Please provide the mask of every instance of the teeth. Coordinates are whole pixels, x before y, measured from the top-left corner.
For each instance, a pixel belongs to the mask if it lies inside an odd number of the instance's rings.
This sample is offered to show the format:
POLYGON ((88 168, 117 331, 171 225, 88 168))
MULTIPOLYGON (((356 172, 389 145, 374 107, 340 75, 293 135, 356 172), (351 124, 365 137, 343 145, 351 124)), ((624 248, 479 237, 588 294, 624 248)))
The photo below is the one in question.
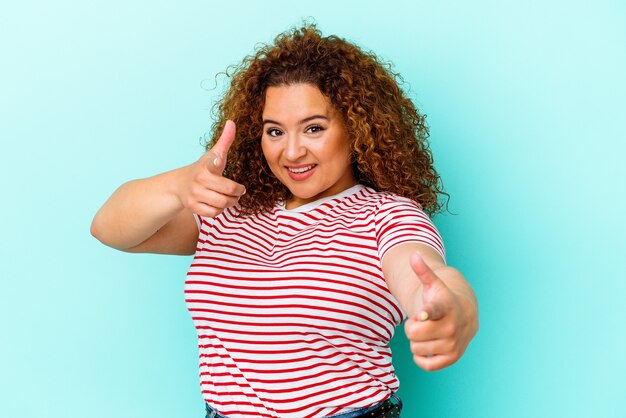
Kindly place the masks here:
POLYGON ((310 165, 310 166, 298 168, 288 168, 289 170, 290 171, 294 173, 303 173, 307 171, 308 171, 314 167, 314 165, 310 165))

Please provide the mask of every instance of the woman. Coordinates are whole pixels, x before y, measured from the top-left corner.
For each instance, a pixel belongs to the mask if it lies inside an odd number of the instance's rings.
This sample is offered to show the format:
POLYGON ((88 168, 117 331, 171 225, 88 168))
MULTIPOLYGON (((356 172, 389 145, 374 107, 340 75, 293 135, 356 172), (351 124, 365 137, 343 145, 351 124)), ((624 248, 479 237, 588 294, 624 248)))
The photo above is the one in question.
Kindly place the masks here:
POLYGON ((92 234, 107 245, 129 252, 195 254, 185 285, 186 301, 199 335, 201 386, 209 417, 327 417, 398 416, 402 405, 395 392, 399 387, 387 345, 396 327, 406 318, 405 329, 416 364, 425 370, 438 370, 458 360, 478 329, 477 303, 471 288, 458 270, 446 266, 442 240, 427 215, 438 211, 439 178, 433 166, 424 119, 399 88, 394 74, 373 55, 338 37, 323 37, 313 24, 279 35, 272 45, 263 46, 234 69, 230 88, 218 104, 217 121, 207 151, 196 163, 152 177, 123 184, 93 218, 92 234))

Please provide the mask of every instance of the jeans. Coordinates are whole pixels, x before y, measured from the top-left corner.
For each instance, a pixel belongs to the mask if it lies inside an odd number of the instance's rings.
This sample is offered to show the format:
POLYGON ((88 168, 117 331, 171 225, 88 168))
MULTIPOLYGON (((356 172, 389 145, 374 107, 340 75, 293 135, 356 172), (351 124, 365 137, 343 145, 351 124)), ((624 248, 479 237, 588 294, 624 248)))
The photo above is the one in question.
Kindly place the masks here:
MULTIPOLYGON (((346 412, 333 415, 325 418, 352 418, 360 416, 377 408, 388 400, 384 400, 373 405, 369 407, 361 408, 346 412)), ((226 416, 222 415, 214 409, 206 402, 206 418, 227 418, 226 416)), ((394 392, 389 399, 396 402, 394 403, 398 406, 398 410, 401 411, 402 407, 402 400, 394 392)))
MULTIPOLYGON (((387 401, 386 399, 373 405, 369 407, 364 408, 360 408, 352 411, 336 414, 326 418, 352 418, 361 416, 369 412, 374 410, 387 401)), ((394 401, 397 406, 400 412, 402 408, 402 402, 399 396, 394 393, 393 392, 388 400, 394 401)))

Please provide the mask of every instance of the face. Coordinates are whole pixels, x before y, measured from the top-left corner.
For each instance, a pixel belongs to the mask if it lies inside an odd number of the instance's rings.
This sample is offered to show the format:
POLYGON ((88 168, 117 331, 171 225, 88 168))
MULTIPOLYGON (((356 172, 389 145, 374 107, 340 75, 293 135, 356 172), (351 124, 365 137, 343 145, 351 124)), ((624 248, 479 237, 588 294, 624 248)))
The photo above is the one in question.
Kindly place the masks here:
POLYGON ((295 84, 286 86, 269 87, 266 92, 265 105, 263 111, 263 122, 262 147, 264 155, 272 172, 291 192, 292 196, 285 204, 289 210, 318 199, 336 194, 356 184, 351 164, 349 139, 341 116, 317 87, 309 84, 295 84))

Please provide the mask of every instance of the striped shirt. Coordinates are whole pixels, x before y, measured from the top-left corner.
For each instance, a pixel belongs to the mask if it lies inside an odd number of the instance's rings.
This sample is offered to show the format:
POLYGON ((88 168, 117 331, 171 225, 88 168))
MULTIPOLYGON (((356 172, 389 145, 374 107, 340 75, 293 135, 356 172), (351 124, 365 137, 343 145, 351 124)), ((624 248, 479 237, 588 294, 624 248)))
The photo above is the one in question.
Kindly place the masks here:
POLYGON ((389 193, 378 192, 359 184, 338 194, 289 210, 278 204, 273 210, 253 216, 238 217, 229 208, 215 218, 197 217, 200 230, 196 254, 190 267, 185 285, 186 302, 198 332, 201 388, 204 399, 222 414, 231 417, 322 417, 372 405, 389 397, 400 386, 392 365, 388 343, 405 316, 399 304, 387 288, 380 262, 388 250, 401 243, 418 242, 430 245, 444 257, 443 243, 434 225, 415 202, 389 193))

